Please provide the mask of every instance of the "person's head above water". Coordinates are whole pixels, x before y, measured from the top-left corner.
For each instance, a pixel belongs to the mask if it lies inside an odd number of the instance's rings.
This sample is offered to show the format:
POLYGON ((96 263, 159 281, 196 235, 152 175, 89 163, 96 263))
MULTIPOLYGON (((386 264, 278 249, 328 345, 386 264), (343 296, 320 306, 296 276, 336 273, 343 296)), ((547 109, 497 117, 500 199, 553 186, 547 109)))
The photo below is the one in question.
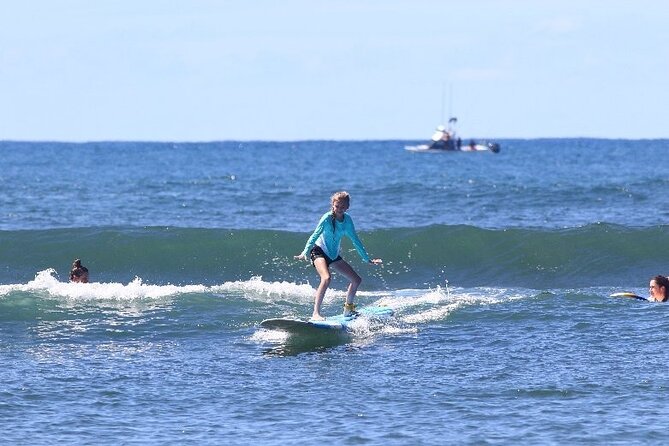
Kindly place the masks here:
POLYGON ((654 277, 650 280, 649 287, 650 296, 652 300, 657 301, 663 302, 667 301, 668 297, 669 289, 669 278, 659 275, 654 277))

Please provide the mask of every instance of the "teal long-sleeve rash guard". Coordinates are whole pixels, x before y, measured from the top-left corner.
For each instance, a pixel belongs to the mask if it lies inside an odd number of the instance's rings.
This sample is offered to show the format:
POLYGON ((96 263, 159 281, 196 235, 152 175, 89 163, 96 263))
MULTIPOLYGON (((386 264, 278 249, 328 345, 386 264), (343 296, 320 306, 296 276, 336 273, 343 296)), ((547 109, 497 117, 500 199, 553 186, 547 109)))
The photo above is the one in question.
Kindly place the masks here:
POLYGON ((317 244, 324 251, 327 256, 333 259, 340 255, 342 238, 346 236, 351 240, 356 250, 364 262, 369 263, 370 259, 361 241, 357 235, 352 219, 347 213, 344 213, 344 218, 341 222, 336 220, 333 216, 331 212, 327 212, 321 218, 315 230, 308 240, 301 255, 307 256, 313 247, 317 244), (332 224, 334 219, 335 225, 332 224))

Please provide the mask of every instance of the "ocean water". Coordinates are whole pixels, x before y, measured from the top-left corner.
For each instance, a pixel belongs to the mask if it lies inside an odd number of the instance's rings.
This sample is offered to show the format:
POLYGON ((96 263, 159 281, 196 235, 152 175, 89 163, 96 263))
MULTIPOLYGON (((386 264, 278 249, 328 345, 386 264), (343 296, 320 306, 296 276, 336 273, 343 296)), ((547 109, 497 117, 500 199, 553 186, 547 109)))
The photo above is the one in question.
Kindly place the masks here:
MULTIPOLYGON (((412 154, 402 148, 411 141, 220 142, 195 143, 98 142, 94 143, 0 142, 0 424, 7 444, 451 444, 667 444, 669 399, 668 352, 662 343, 669 328, 669 306, 608 296, 617 290, 646 295, 650 276, 669 273, 666 249, 669 244, 669 176, 664 166, 669 140, 542 139, 501 141, 501 153, 412 154), (351 332, 303 337, 259 329, 262 319, 282 316, 309 317, 318 276, 309 264, 294 260, 337 189, 352 193, 350 213, 370 255, 384 259, 383 268, 363 264, 347 240, 342 254, 363 278, 357 305, 388 305, 396 311, 390 321, 358 320, 351 332), (68 267, 77 256, 90 270, 90 284, 67 283, 68 267)), ((335 273, 323 307, 326 314, 341 312, 347 282, 335 273)))

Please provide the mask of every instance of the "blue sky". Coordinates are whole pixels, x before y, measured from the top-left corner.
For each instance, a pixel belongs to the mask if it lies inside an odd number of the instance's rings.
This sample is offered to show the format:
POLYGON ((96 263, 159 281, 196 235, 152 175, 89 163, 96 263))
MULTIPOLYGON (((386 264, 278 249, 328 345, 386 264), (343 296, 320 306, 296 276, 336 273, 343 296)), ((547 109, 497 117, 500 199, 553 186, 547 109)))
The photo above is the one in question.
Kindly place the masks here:
POLYGON ((515 138, 560 137, 669 138, 666 107, 669 103, 669 3, 662 0, 497 0, 440 1, 436 0, 27 0, 0 0, 0 140, 55 140, 66 141, 133 140, 180 141, 346 139, 426 139, 449 111, 458 118, 462 137, 515 138))

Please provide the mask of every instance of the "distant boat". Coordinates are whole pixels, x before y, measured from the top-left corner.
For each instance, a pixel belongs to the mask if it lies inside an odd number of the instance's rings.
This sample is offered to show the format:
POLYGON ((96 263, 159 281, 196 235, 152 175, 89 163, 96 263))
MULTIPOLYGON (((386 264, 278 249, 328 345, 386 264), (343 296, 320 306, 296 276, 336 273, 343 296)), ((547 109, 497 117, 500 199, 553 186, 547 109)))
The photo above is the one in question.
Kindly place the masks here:
POLYGON ((456 133, 453 125, 457 122, 457 118, 453 117, 448 120, 448 128, 442 125, 439 125, 432 136, 430 142, 426 144, 405 146, 406 150, 414 152, 432 153, 451 152, 479 152, 486 151, 496 153, 500 152, 500 145, 494 142, 470 140, 468 143, 464 143, 456 133))

